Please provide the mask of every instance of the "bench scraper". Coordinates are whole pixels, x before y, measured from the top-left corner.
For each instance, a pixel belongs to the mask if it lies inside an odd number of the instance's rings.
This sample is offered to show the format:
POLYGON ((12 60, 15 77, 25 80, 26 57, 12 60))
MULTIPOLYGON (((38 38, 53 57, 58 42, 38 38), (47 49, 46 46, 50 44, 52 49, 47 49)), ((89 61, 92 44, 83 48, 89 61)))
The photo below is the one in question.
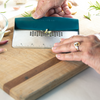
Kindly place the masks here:
POLYGON ((12 47, 17 48, 52 48, 54 44, 55 43, 60 42, 60 39, 63 38, 68 38, 72 36, 80 34, 79 33, 79 23, 78 19, 69 18, 55 17, 44 17, 40 19, 35 19, 31 17, 22 17, 18 18, 15 18, 15 23, 13 36, 12 47))

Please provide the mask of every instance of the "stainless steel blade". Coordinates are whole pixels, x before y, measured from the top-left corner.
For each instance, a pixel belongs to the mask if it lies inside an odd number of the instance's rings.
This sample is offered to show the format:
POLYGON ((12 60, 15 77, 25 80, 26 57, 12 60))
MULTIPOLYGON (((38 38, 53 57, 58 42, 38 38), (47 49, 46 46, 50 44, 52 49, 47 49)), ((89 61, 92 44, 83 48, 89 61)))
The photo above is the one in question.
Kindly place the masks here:
POLYGON ((76 31, 52 31, 49 35, 49 33, 47 34, 42 31, 30 30, 14 30, 13 39, 12 46, 15 48, 49 48, 53 47, 54 43, 60 42, 60 39, 63 38, 68 38, 75 35, 78 35, 78 32, 76 31))

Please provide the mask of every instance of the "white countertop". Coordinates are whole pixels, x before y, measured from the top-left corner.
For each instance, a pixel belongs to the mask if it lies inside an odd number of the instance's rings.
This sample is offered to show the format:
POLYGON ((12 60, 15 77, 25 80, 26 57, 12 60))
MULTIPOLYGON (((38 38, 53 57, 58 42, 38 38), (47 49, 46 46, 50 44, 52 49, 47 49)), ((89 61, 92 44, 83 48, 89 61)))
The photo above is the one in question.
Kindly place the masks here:
MULTIPOLYGON (((37 4, 37 0, 27 0, 27 3, 25 4, 19 4, 15 5, 17 4, 13 1, 15 0, 11 0, 7 2, 9 3, 6 4, 6 8, 4 8, 4 4, 0 5, 0 12, 7 12, 5 13, 1 13, 5 15, 7 19, 11 18, 18 15, 22 14, 26 11, 27 13, 27 11, 31 11, 35 8, 37 4), (17 7, 15 6, 20 7, 19 10, 14 10, 13 7, 17 7), (28 6, 30 7, 25 7, 28 6)), ((3 0, 5 4, 5 2, 7 0, 3 0)))
MULTIPOLYGON (((79 74, 75 76, 61 85, 51 91, 40 98, 37 100, 100 100, 100 75, 93 70, 92 68, 89 68, 79 74)), ((23 13, 21 12, 27 11, 34 8, 35 7, 37 3, 36 0, 29 0, 29 2, 27 4, 23 5, 21 5, 20 11, 18 10, 19 11, 14 11, 12 7, 16 4, 10 0, 7 4, 6 14, 5 12, 4 15, 8 18, 10 18, 14 16, 23 13), (33 1, 33 5, 33 6, 25 8, 25 6, 30 5, 32 4, 33 1)), ((15 100, 7 94, 2 90, 0 88, 0 100, 15 100)), ((0 5, 0 12, 5 10, 2 5, 1 7, 0 5)), ((82 0, 83 1, 80 0, 80 2, 84 2, 82 3, 82 7, 85 6, 85 0, 84 1, 82 0)), ((90 0, 93 1, 95 0, 90 0)))

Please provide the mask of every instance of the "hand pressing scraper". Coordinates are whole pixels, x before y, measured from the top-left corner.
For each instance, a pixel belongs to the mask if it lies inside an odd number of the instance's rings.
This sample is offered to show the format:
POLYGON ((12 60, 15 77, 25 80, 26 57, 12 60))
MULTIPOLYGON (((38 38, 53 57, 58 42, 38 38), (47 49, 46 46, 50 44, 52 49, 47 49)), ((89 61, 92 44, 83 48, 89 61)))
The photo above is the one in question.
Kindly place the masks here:
POLYGON ((53 47, 54 43, 60 42, 60 39, 63 38, 68 38, 72 36, 80 34, 79 33, 79 24, 78 19, 69 18, 55 17, 44 17, 40 19, 34 19, 31 17, 23 17, 19 18, 15 18, 15 24, 13 38, 12 46, 16 48, 49 48, 53 47))

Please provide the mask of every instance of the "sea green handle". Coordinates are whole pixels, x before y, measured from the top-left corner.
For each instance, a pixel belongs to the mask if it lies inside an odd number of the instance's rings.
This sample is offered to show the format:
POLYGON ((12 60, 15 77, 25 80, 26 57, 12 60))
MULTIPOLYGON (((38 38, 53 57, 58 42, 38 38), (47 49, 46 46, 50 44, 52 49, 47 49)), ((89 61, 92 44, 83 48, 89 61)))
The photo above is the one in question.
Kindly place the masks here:
POLYGON ((78 19, 70 18, 56 17, 44 17, 40 19, 35 19, 31 17, 21 17, 19 18, 15 18, 15 29, 26 30, 46 30, 47 29, 51 31, 79 31, 79 23, 78 19))

